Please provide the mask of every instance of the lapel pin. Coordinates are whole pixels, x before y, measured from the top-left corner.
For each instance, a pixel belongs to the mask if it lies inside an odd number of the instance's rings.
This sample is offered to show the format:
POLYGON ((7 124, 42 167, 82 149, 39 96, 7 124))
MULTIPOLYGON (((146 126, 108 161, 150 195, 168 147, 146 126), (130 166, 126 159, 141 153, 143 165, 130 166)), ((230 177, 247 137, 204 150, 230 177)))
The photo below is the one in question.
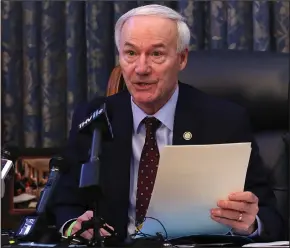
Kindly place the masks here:
POLYGON ((192 137, 192 133, 190 132, 184 132, 183 137, 185 140, 190 140, 192 137))

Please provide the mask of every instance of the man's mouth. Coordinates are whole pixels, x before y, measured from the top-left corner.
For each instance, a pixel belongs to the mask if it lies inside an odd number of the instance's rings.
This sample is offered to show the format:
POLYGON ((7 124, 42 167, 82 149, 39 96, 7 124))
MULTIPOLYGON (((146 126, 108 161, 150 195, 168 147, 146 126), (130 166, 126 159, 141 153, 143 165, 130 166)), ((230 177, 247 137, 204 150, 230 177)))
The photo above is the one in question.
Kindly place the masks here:
POLYGON ((140 85, 151 85, 156 84, 156 81, 146 81, 148 82, 144 81, 140 81, 138 82, 139 81, 135 82, 135 84, 140 85))
POLYGON ((140 90, 147 90, 151 88, 154 84, 154 83, 139 82, 137 83, 135 83, 135 87, 140 90))

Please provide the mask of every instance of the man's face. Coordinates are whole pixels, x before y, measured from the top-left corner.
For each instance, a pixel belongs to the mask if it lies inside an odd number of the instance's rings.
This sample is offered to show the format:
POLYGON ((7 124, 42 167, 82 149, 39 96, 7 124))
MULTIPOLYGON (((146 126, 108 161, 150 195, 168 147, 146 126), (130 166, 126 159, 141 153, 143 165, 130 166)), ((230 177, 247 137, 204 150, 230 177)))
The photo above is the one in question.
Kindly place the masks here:
POLYGON ((123 26, 120 39, 120 64, 125 82, 128 89, 133 98, 134 102, 148 114, 153 114, 159 110, 171 97, 178 83, 178 72, 185 67, 187 60, 187 50, 181 53, 177 53, 177 26, 175 22, 171 20, 155 16, 137 16, 129 19, 123 26))

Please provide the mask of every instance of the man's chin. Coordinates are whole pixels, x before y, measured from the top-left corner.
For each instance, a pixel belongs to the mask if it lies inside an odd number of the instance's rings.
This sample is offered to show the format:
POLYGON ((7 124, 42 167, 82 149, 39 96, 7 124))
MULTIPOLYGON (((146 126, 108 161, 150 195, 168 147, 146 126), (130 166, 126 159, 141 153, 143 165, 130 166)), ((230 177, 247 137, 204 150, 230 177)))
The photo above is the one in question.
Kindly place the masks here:
POLYGON ((136 104, 138 103, 147 105, 148 103, 149 105, 153 103, 155 99, 155 96, 153 94, 149 93, 141 92, 140 94, 139 92, 133 95, 133 100, 136 104))
POLYGON ((153 103, 155 102, 153 98, 139 97, 134 98, 133 96, 133 102, 138 106, 141 108, 144 107, 149 107, 155 104, 153 103))

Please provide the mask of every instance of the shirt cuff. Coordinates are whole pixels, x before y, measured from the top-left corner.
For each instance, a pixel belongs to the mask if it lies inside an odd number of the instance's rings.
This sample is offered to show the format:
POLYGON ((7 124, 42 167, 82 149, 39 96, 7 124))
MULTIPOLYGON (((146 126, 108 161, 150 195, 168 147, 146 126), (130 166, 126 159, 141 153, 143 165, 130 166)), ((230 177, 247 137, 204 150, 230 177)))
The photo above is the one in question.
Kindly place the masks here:
POLYGON ((63 237, 65 234, 66 229, 70 226, 70 224, 77 220, 78 219, 71 219, 67 221, 66 221, 59 230, 59 234, 60 232, 63 237))
POLYGON ((243 235, 235 234, 231 229, 230 234, 233 236, 245 236, 249 238, 253 238, 261 235, 262 229, 262 223, 259 217, 257 216, 256 215, 257 227, 257 228, 252 234, 248 235, 243 235))
POLYGON ((257 229, 250 235, 247 237, 251 238, 256 237, 261 235, 262 225, 262 223, 259 217, 257 215, 256 217, 257 225, 257 229))

